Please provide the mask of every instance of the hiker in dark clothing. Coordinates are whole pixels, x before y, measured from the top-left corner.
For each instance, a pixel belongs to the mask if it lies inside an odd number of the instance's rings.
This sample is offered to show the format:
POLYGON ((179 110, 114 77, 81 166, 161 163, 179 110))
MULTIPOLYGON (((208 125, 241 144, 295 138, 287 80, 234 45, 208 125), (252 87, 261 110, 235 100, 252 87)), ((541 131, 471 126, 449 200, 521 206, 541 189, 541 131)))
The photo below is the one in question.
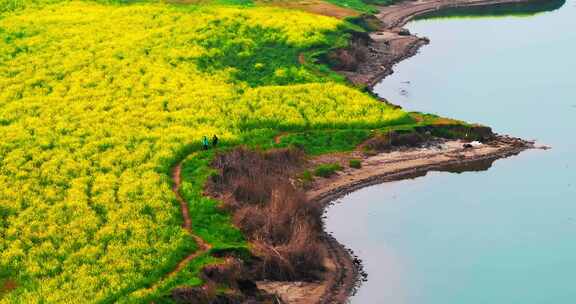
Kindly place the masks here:
POLYGON ((203 136, 202 141, 202 149, 204 150, 208 150, 209 148, 209 142, 206 136, 203 136))
POLYGON ((215 148, 217 146, 219 139, 215 134, 212 139, 212 146, 215 148))

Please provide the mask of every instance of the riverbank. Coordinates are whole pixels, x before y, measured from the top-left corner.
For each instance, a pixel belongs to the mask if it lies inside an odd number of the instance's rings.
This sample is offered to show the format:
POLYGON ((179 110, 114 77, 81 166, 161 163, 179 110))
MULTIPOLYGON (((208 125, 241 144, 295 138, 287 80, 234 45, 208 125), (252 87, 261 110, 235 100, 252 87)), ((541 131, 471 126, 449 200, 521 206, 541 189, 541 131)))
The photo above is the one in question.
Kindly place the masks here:
MULTIPOLYGON (((443 140, 420 148, 404 148, 367 157, 359 150, 349 153, 323 155, 311 161, 315 165, 326 163, 339 163, 345 166, 349 159, 360 159, 362 163, 361 170, 348 167, 333 177, 317 179, 307 193, 309 201, 319 204, 326 208, 336 199, 366 186, 424 175, 431 171, 464 171, 486 169, 496 160, 516 155, 527 149, 536 148, 533 142, 506 136, 498 136, 482 145, 471 147, 464 147, 464 142, 457 140, 443 140)), ((355 84, 365 85, 370 88, 387 76, 393 73, 392 69, 395 64, 415 55, 421 47, 429 43, 429 39, 417 37, 401 27, 417 16, 450 8, 528 2, 524 0, 484 0, 476 1, 423 0, 414 2, 408 1, 382 8, 376 16, 382 25, 381 29, 370 34, 371 40, 365 48, 369 50, 366 59, 358 63, 354 72, 339 71, 355 84)), ((292 283, 260 282, 258 287, 279 295, 286 303, 344 303, 358 286, 362 270, 358 259, 347 249, 329 234, 325 233, 324 246, 329 258, 326 262, 326 267, 329 271, 323 283, 292 283)))
POLYGON ((420 0, 416 1, 404 1, 390 6, 378 7, 379 11, 375 16, 380 23, 380 28, 369 34, 371 40, 363 47, 369 51, 364 52, 366 59, 358 62, 353 70, 338 71, 351 82, 358 85, 365 85, 371 88, 384 78, 393 73, 393 66, 400 62, 417 54, 419 49, 430 42, 428 38, 415 36, 402 27, 411 20, 419 16, 452 8, 475 7, 506 4, 537 2, 541 0, 420 0))
MULTIPOLYGON (((310 203, 319 204, 324 208, 329 207, 332 202, 345 195, 361 188, 376 184, 426 175, 429 171, 468 171, 488 169, 495 160, 516 155, 527 149, 537 148, 533 142, 511 137, 499 135, 481 145, 464 147, 466 141, 454 140, 436 139, 414 148, 400 147, 388 152, 374 155, 368 155, 360 149, 347 153, 336 153, 319 156, 310 160, 309 167, 313 168, 323 164, 339 163, 343 169, 329 178, 316 178, 308 187, 307 198, 310 203), (349 167, 349 159, 360 160, 363 166, 359 169, 349 167)), ((328 257, 325 262, 326 272, 324 280, 318 283, 302 282, 258 282, 258 287, 268 292, 277 294, 287 303, 344 303, 360 284, 362 272, 360 260, 332 236, 325 231, 322 245, 328 257)))
POLYGON ((464 166, 483 161, 491 161, 515 155, 527 149, 537 148, 534 143, 517 138, 505 136, 497 136, 493 139, 477 146, 465 147, 466 141, 458 140, 438 140, 424 147, 412 148, 401 148, 397 150, 372 156, 363 156, 362 152, 358 151, 348 154, 326 155, 318 158, 313 162, 317 164, 337 162, 344 163, 349 159, 362 159, 362 169, 347 168, 334 177, 317 180, 307 193, 309 200, 322 204, 328 204, 332 201, 351 192, 370 185, 393 181, 423 175, 430 171, 439 171, 449 167, 464 166))
MULTIPOLYGON (((429 171, 463 171, 486 170, 495 160, 516 155, 527 149, 536 148, 535 143, 516 138, 504 136, 497 136, 496 138, 479 146, 468 148, 464 147, 465 141, 455 140, 440 140, 424 147, 414 148, 401 148, 397 150, 372 156, 365 156, 359 151, 347 154, 326 155, 313 160, 317 164, 337 162, 343 164, 348 163, 349 159, 362 159, 362 169, 356 169, 347 167, 332 178, 318 179, 307 193, 309 201, 328 207, 337 199, 356 190, 372 185, 426 175, 429 171)), ((359 258, 351 256, 351 252, 347 249, 334 238, 327 233, 326 245, 333 261, 336 266, 334 275, 337 279, 322 298, 330 301, 320 301, 320 303, 344 303, 358 286, 362 271, 359 258)))

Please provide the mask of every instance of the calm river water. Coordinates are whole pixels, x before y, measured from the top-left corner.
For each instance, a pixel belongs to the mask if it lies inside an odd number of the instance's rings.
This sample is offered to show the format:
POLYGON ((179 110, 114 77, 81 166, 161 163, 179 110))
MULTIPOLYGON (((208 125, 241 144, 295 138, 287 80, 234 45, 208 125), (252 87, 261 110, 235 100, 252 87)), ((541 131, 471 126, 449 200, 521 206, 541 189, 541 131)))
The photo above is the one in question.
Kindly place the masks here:
POLYGON ((430 38, 432 42, 415 57, 398 65, 395 73, 374 88, 377 93, 407 109, 434 113, 492 126, 497 132, 530 139, 552 146, 553 150, 525 152, 518 156, 498 161, 487 171, 456 174, 435 172, 424 177, 365 188, 347 196, 328 210, 327 229, 362 259, 369 278, 352 299, 352 303, 415 304, 559 304, 576 303, 576 0, 569 0, 560 9, 531 16, 427 19, 413 22, 407 26, 413 32, 430 38))

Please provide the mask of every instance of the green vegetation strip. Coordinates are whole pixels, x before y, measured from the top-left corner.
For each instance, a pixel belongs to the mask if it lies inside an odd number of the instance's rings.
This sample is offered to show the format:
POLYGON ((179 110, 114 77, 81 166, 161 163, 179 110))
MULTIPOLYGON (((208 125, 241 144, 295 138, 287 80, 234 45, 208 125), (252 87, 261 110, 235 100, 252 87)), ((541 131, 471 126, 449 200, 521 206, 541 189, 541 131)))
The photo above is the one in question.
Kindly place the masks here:
POLYGON ((338 171, 342 170, 343 169, 341 165, 337 163, 331 163, 327 164, 322 164, 316 167, 313 173, 317 176, 325 177, 329 177, 333 175, 338 171))

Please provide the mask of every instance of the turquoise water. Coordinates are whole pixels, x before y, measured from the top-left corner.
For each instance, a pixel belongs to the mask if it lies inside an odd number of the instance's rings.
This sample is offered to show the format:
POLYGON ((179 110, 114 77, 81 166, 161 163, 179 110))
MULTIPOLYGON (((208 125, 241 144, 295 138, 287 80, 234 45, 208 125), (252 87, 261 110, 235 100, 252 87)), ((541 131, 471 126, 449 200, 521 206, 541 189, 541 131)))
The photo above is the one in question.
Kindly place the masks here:
POLYGON ((362 259, 369 278, 352 299, 352 303, 421 304, 557 304, 576 303, 576 0, 570 0, 559 10, 526 17, 451 18, 414 21, 408 27, 411 31, 431 39, 431 44, 423 48, 417 56, 398 65, 395 73, 374 88, 378 94, 410 110, 418 110, 490 125, 498 132, 535 140, 554 148, 547 151, 536 150, 495 162, 488 171, 460 173, 433 172, 424 177, 365 188, 347 196, 328 210, 327 229, 362 259))

